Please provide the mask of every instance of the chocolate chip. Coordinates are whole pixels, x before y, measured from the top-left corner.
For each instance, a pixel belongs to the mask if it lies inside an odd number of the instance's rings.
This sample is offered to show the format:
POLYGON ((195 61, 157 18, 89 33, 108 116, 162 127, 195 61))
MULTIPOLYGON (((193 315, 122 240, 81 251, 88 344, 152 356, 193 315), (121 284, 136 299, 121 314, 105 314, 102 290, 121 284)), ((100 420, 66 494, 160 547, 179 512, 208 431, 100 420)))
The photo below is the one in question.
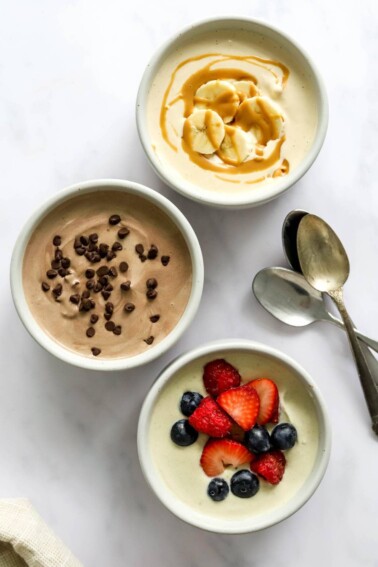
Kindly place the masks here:
POLYGON ((106 257, 107 253, 108 253, 109 247, 107 244, 103 243, 102 242, 99 246, 99 253, 101 257, 102 258, 106 257))
POLYGON ((158 283, 156 279, 154 278, 149 278, 146 282, 146 287, 150 289, 155 289, 158 285, 158 283))
POLYGON ((115 251, 119 251, 123 249, 123 247, 121 243, 117 241, 115 241, 112 246, 112 250, 115 251))
POLYGON ((111 292, 114 289, 112 285, 110 283, 105 286, 105 291, 111 292))
POLYGON ((84 301, 82 301, 80 308, 85 311, 89 311, 92 307, 92 303, 90 299, 84 299, 84 301))
POLYGON ((87 269, 85 272, 85 277, 89 279, 94 278, 95 274, 95 271, 92 269, 87 269))
POLYGON ((50 290, 50 285, 46 282, 42 282, 41 287, 44 292, 46 292, 50 290))
POLYGON ((68 271, 62 267, 63 268, 59 268, 58 273, 61 277, 65 277, 68 273, 68 271))
POLYGON ((54 235, 53 242, 54 246, 60 246, 62 241, 61 236, 57 235, 55 237, 54 235))
POLYGON ((129 230, 127 227, 120 228, 117 234, 118 238, 123 239, 128 235, 130 231, 129 230))
POLYGON ((112 277, 117 277, 118 273, 116 268, 114 266, 109 269, 109 275, 112 277))
POLYGON ((85 257, 89 260, 87 261, 91 261, 93 257, 93 252, 91 252, 88 250, 87 250, 84 255, 85 255, 85 257))
POLYGON ((96 272, 99 277, 101 277, 106 276, 109 272, 109 268, 106 266, 100 266, 102 267, 98 268, 96 272))
POLYGON ((152 244, 148 252, 147 257, 151 260, 156 258, 158 254, 158 248, 154 245, 152 244))
POLYGON ((92 314, 90 318, 90 323, 92 324, 96 324, 99 319, 99 316, 96 314, 92 314))
POLYGON ((55 270, 58 270, 61 266, 61 261, 57 259, 55 259, 51 261, 51 268, 55 270))
POLYGON ((89 242, 89 240, 87 236, 83 235, 81 236, 80 237, 80 241, 83 246, 88 246, 89 242))
POLYGON ((110 297, 111 293, 103 290, 101 293, 104 299, 106 300, 110 297))
POLYGON ((132 303, 129 302, 125 304, 124 309, 125 312, 130 313, 135 310, 135 305, 132 303))
POLYGON ((154 315, 150 317, 150 321, 153 323, 155 323, 159 321, 160 317, 160 315, 154 315))
POLYGON ((83 247, 82 246, 80 239, 80 236, 76 236, 74 242, 73 246, 75 249, 83 247))
POLYGON ((91 262, 93 263, 97 263, 101 261, 101 257, 99 253, 97 252, 93 252, 92 255, 91 262))
POLYGON ((105 320, 108 321, 112 318, 113 314, 114 313, 105 313, 104 316, 105 320))
POLYGON ((80 295, 78 294, 73 294, 75 295, 71 295, 69 299, 72 304, 78 305, 80 301, 80 295))
POLYGON ((119 265, 119 269, 121 273, 123 273, 127 272, 127 271, 129 267, 127 262, 121 262, 119 265))
POLYGON ((89 235, 89 238, 90 242, 95 243, 99 242, 98 241, 98 235, 97 233, 93 233, 89 235))
POLYGON ((105 323, 105 329, 108 331, 112 332, 114 329, 116 325, 115 324, 113 321, 109 321, 105 323))
POLYGON ((108 277, 106 276, 101 276, 103 277, 99 278, 99 282, 104 286, 106 286, 108 283, 108 277))
POLYGON ((120 286, 121 290, 125 291, 129 291, 131 286, 131 284, 130 280, 126 280, 128 281, 122 282, 120 286))
POLYGON ((46 275, 48 279, 55 279, 53 278, 57 277, 58 273, 56 270, 53 269, 46 271, 46 275))
POLYGON ((146 339, 144 339, 144 341, 147 345, 151 345, 153 343, 154 339, 154 338, 155 337, 151 336, 146 339))
POLYGON ((102 291, 103 287, 103 285, 99 282, 97 282, 94 287, 93 289, 95 293, 97 293, 101 291, 102 291))
POLYGON ((119 215, 115 214, 109 217, 109 223, 110 225, 114 225, 118 224, 121 220, 121 217, 119 215))
POLYGON ((166 266, 168 265, 170 260, 170 256, 167 256, 165 255, 161 257, 161 263, 164 265, 162 266, 166 266))
POLYGON ((157 292, 155 289, 148 289, 146 293, 146 295, 149 300, 153 300, 156 299, 158 293, 157 292))
POLYGON ((93 327, 89 327, 86 331, 86 336, 90 338, 92 338, 95 334, 96 331, 95 330, 93 327))
POLYGON ((98 347, 94 347, 92 348, 91 349, 92 353, 94 356, 98 356, 101 352, 101 349, 97 348, 98 347))
POLYGON ((61 249, 57 248, 54 255, 56 260, 61 260, 63 257, 63 253, 61 249))
POLYGON ((92 290, 93 289, 95 285, 93 280, 88 280, 86 283, 86 287, 88 290, 92 290))
POLYGON ((139 258, 142 263, 146 261, 147 260, 147 256, 143 254, 142 253, 139 257, 139 258))
POLYGON ((90 241, 88 246, 88 250, 92 252, 96 251, 97 253, 98 249, 98 246, 94 243, 90 241))
POLYGON ((83 291, 82 295, 81 297, 85 299, 88 299, 90 296, 90 292, 88 291, 83 291))
POLYGON ((107 302, 105 305, 105 311, 108 313, 113 313, 114 309, 114 304, 111 302, 107 302))
POLYGON ((113 329, 113 333, 116 335, 121 335, 122 329, 123 328, 119 325, 118 325, 113 329))
POLYGON ((61 263, 62 267, 66 269, 68 269, 70 267, 71 263, 70 259, 66 257, 64 258, 62 258, 61 263))
POLYGON ((77 255, 81 256, 85 254, 86 251, 85 248, 81 247, 79 247, 75 249, 77 255))
POLYGON ((93 299, 90 299, 91 309, 95 308, 96 305, 93 299))
POLYGON ((111 261, 113 259, 117 257, 116 253, 112 250, 108 252, 106 257, 107 261, 111 261))
POLYGON ((144 253, 144 246, 140 243, 135 246, 135 251, 140 255, 144 253))

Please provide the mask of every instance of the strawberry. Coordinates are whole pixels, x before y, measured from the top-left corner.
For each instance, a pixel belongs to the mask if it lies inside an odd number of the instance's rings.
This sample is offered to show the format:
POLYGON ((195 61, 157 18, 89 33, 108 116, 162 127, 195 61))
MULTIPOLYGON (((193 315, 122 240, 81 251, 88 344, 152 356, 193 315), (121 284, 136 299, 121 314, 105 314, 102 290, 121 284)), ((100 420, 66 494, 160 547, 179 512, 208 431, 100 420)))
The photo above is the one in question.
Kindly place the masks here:
POLYGON ((222 393, 218 396, 217 401, 218 403, 228 415, 230 415, 233 419, 242 429, 246 431, 252 428, 255 424, 259 411, 260 403, 258 394, 251 386, 242 386, 237 388, 233 388, 222 393))
POLYGON ((232 420, 227 416, 213 399, 208 396, 202 400, 198 406, 189 418, 189 423, 196 431, 207 434, 212 437, 216 437, 220 438, 225 436, 231 432, 232 420))
POLYGON ((235 468, 245 463, 249 463, 254 459, 254 455, 247 450, 246 447, 236 441, 229 439, 214 440, 210 439, 205 445, 201 456, 200 463, 206 475, 213 477, 222 473, 227 465, 231 465, 235 468))
POLYGON ((216 397, 221 393, 233 387, 239 386, 241 382, 241 377, 238 371, 233 366, 223 359, 217 359, 206 364, 204 368, 203 378, 205 389, 211 396, 216 397))
POLYGON ((277 450, 259 455, 250 466, 251 470, 261 476, 269 483, 274 485, 279 483, 282 479, 285 471, 286 459, 284 455, 281 451, 277 450))
POLYGON ((260 408, 257 420, 257 424, 263 425, 269 422, 276 423, 278 422, 279 412, 279 395, 277 386, 271 379, 265 378, 250 381, 246 386, 254 388, 258 393, 260 400, 260 408))

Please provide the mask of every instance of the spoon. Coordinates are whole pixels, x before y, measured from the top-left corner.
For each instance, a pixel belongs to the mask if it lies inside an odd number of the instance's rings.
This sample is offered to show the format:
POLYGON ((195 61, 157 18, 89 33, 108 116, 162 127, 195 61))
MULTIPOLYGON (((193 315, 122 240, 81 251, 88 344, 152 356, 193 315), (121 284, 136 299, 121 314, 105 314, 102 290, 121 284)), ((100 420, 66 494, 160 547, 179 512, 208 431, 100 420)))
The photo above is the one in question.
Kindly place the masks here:
POLYGON ((342 244, 338 237, 325 221, 315 215, 307 214, 300 220, 297 236, 297 248, 300 265, 304 276, 308 283, 318 291, 327 293, 334 302, 339 311, 344 323, 356 364, 359 376, 372 421, 373 430, 378 436, 378 386, 375 382, 370 369, 367 363, 354 330, 353 325, 345 306, 343 296, 343 287, 348 278, 350 269, 348 257, 342 244))
MULTIPOLYGON (((259 303, 273 316, 284 323, 297 327, 305 326, 317 321, 328 321, 345 330, 343 323, 326 309, 322 294, 309 285, 303 276, 291 270, 279 267, 273 267, 264 269, 257 273, 252 284, 254 294, 259 303)), ((372 348, 378 352, 378 342, 363 335, 355 330, 357 336, 372 348)))

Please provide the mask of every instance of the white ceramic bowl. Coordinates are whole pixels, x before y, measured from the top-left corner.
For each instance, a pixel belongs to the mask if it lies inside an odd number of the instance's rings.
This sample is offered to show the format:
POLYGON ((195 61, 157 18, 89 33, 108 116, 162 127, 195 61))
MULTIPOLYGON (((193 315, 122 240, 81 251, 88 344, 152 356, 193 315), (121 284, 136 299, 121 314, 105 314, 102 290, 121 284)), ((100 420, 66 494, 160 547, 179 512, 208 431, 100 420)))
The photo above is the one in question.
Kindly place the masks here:
MULTIPOLYGON (((156 380, 146 397, 141 410, 138 428, 138 452, 142 470, 149 485, 163 504, 174 514, 188 523, 203 529, 219 533, 244 533, 256 531, 269 527, 285 519, 297 511, 313 494, 321 481, 326 470, 330 454, 331 440, 330 425, 324 403, 316 385, 306 371, 293 360, 281 352, 269 346, 245 340, 229 339, 207 344, 182 355, 165 368, 156 380), (206 514, 203 510, 192 507, 178 498, 170 489, 157 469, 150 450, 149 437, 151 418, 156 401, 167 383, 174 380, 180 371, 188 365, 192 372, 191 364, 203 363, 214 358, 227 358, 238 353, 250 355, 258 367, 259 375, 275 378, 274 372, 279 368, 282 372, 286 372, 297 388, 303 388, 307 401, 307 395, 313 404, 319 431, 318 447, 313 468, 296 493, 283 504, 262 514, 233 518, 221 517, 223 503, 219 503, 219 516, 206 514)), ((168 454, 168 450, 165 446, 163 454, 168 454)), ((193 465, 188 462, 188 470, 193 465)), ((251 507, 253 511, 253 503, 251 498, 251 507)), ((169 426, 166 434, 169 436, 169 426)))
POLYGON ((13 300, 19 316, 24 325, 34 339, 49 352, 64 361, 83 368, 107 371, 128 369, 145 364, 158 357, 166 351, 177 341, 187 328, 194 317, 199 305, 203 289, 204 271, 202 254, 198 240, 191 226, 179 209, 166 198, 153 190, 137 183, 121 180, 104 179, 84 182, 73 185, 57 193, 48 200, 32 215, 23 228, 16 242, 12 257, 10 275, 13 300), (111 359, 91 358, 83 356, 66 348, 47 335, 35 320, 31 313, 24 294, 22 278, 22 270, 24 253, 32 232, 44 216, 60 204, 78 194, 94 193, 99 191, 120 191, 139 196, 152 203, 160 209, 174 222, 181 232, 189 249, 192 263, 192 287, 187 306, 181 318, 175 328, 161 341, 147 351, 131 357, 111 359))
POLYGON ((137 127, 142 145, 151 165, 163 181, 182 194, 194 200, 206 204, 226 208, 244 208, 260 205, 269 201, 286 191, 302 177, 315 160, 322 146, 326 133, 328 122, 328 106, 326 92, 322 80, 311 59, 299 45, 289 36, 271 25, 257 20, 234 17, 203 20, 182 30, 164 44, 160 48, 151 59, 143 75, 137 96, 136 113, 137 127), (310 76, 314 87, 317 104, 318 122, 316 133, 311 147, 301 162, 287 175, 274 182, 274 184, 256 187, 249 191, 237 192, 224 192, 206 189, 187 180, 165 161, 160 160, 154 150, 150 136, 147 115, 147 105, 149 93, 157 72, 168 55, 174 51, 182 51, 185 60, 185 42, 199 33, 215 31, 224 29, 239 30, 246 30, 252 34, 257 33, 273 40, 294 56, 306 73, 310 76))

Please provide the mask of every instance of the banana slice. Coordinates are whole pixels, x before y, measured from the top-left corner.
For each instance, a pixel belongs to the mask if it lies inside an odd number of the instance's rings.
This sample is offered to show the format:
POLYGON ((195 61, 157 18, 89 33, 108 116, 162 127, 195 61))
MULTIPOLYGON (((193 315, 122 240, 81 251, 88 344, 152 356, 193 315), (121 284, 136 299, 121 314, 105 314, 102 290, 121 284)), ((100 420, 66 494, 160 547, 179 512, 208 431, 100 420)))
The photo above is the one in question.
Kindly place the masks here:
POLYGON ((241 102, 242 102, 247 98, 249 98, 259 94, 257 87, 252 81, 246 80, 234 80, 234 79, 230 81, 235 88, 241 102))
POLYGON ((255 135, 259 143, 265 145, 271 140, 279 139, 282 135, 284 130, 284 119, 280 108, 267 97, 263 96, 256 96, 244 100, 241 104, 235 117, 235 124, 245 131, 252 131, 255 135))
POLYGON ((224 163, 231 165, 237 165, 243 162, 251 153, 255 139, 251 133, 245 132, 239 128, 231 126, 226 126, 226 131, 224 139, 217 153, 224 163))
POLYGON ((186 142, 192 150, 202 154, 213 154, 220 147, 225 135, 225 126, 219 114, 212 110, 196 110, 187 118, 184 124, 183 137, 186 142))
POLYGON ((223 80, 212 80, 202 85, 196 92, 194 99, 195 107, 199 109, 211 109, 218 113, 225 123, 231 122, 236 114, 240 101, 235 87, 230 82, 223 80))

